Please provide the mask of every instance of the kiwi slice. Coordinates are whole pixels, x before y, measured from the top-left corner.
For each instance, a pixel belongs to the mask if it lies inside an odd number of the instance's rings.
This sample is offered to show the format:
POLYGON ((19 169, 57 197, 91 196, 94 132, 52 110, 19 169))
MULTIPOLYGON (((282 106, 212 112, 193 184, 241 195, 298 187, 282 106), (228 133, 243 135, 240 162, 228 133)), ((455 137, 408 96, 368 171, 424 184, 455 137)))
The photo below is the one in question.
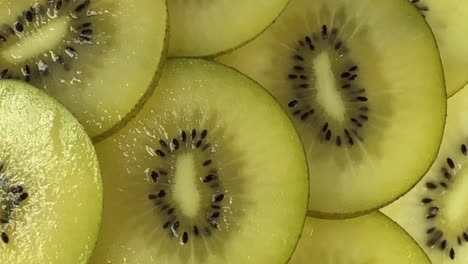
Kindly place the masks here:
POLYGON ((402 264, 429 264, 431 263, 423 251, 418 245, 401 227, 381 213, 376 212, 367 215, 351 219, 341 220, 325 220, 311 217, 307 217, 304 229, 296 250, 288 264, 304 264, 309 263, 332 264, 393 264, 397 263, 402 264))
POLYGON ((403 197, 391 205, 382 210, 400 224, 418 241, 434 263, 468 263, 468 209, 466 205, 468 198, 467 194, 468 184, 468 120, 466 113, 468 102, 468 88, 464 88, 448 100, 448 113, 446 129, 439 154, 431 169, 416 187, 403 197))
POLYGON ((102 190, 99 168, 94 148, 85 131, 75 118, 59 103, 31 85, 13 80, 2 80, 0 84, 0 234, 0 263, 86 264, 94 247, 98 234, 102 208, 102 190))
POLYGON ((170 34, 169 55, 173 57, 181 57, 208 56, 218 54, 237 47, 249 41, 266 29, 280 15, 290 0, 255 0, 217 1, 205 0, 197 1, 175 0, 168 0, 168 7, 170 16, 170 34))
POLYGON ((113 136, 101 142, 96 146, 102 170, 105 191, 103 229, 91 264, 112 263, 117 264, 150 263, 285 263, 293 252, 302 229, 307 209, 308 191, 308 174, 305 155, 299 137, 287 115, 273 98, 259 85, 236 71, 214 62, 196 59, 176 59, 168 61, 160 83, 153 96, 130 124, 113 136))
POLYGON ((36 1, 26 0, 0 1, 0 79, 21 79, 41 88, 64 104, 81 122, 89 134, 96 141, 114 132, 133 116, 150 94, 159 75, 158 71, 164 49, 167 13, 165 0, 42 0, 36 1))
POLYGON ((292 0, 285 11, 267 31, 249 44, 218 59, 257 80, 275 96, 293 120, 300 134, 306 150, 311 175, 309 208, 315 216, 330 218, 354 216, 383 206, 409 190, 426 172, 435 158, 442 138, 446 108, 446 98, 442 69, 435 41, 429 28, 419 13, 406 0, 383 0, 378 2, 367 0, 292 0), (419 153, 417 159, 412 158, 410 153, 419 153))
POLYGON ((468 29, 468 1, 452 0, 409 0, 420 12, 425 18, 432 29, 438 44, 443 65, 446 81, 446 87, 448 96, 452 96, 456 92, 462 88, 468 81, 468 49, 468 36, 464 36, 468 29))

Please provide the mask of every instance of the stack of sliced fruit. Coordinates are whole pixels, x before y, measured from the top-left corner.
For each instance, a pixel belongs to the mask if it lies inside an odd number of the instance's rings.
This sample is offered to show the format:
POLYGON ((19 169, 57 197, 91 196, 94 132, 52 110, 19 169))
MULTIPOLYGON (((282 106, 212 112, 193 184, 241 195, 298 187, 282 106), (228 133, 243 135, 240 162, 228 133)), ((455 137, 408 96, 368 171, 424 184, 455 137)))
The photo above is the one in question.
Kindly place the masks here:
POLYGON ((311 263, 328 264, 423 264, 468 263, 468 209, 464 206, 468 199, 468 108, 468 52, 468 38, 463 34, 468 28, 468 2, 453 0, 271 0, 203 1, 163 0, 0 0, 0 264, 209 264, 213 263, 300 264, 311 263))

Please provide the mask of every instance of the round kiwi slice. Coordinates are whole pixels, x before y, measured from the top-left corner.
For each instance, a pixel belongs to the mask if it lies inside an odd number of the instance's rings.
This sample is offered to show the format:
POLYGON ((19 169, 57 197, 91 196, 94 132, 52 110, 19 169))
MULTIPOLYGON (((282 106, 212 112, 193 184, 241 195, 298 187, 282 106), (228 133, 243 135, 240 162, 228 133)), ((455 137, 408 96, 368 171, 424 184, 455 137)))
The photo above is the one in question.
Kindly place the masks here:
POLYGON ((102 191, 99 167, 93 146, 85 131, 75 118, 58 102, 34 87, 20 81, 4 80, 0 82, 0 253, 0 263, 86 264, 94 247, 98 234, 102 208, 102 191))
POLYGON ((132 117, 152 92, 159 75, 158 71, 164 49, 167 13, 165 0, 42 0, 36 1, 26 0, 0 1, 0 79, 21 79, 41 88, 64 104, 79 120, 93 139, 97 141, 114 132, 132 117))
POLYGON ((468 263, 468 209, 466 205, 468 198, 467 192, 468 186, 468 119, 466 115, 468 100, 468 88, 464 88, 448 100, 448 112, 446 129, 439 154, 431 169, 414 189, 394 203, 382 210, 400 224, 418 241, 434 263, 468 263))
POLYGON ((236 71, 214 62, 194 59, 176 59, 168 61, 160 83, 153 96, 130 124, 113 136, 101 142, 96 146, 101 165, 105 190, 103 228, 92 263, 136 264, 167 263, 285 263, 293 252, 302 229, 307 209, 308 191, 308 175, 306 159, 299 137, 287 115, 277 103, 262 87, 236 71))
POLYGON ((468 49, 468 36, 464 36, 468 29, 468 1, 452 0, 409 0, 420 12, 427 21, 431 28, 434 34, 438 44, 443 65, 446 81, 446 87, 448 96, 452 96, 456 92, 462 88, 468 81, 468 49))
POLYGON ((266 29, 280 15, 290 0, 257 0, 215 1, 205 0, 197 1, 175 0, 168 0, 168 7, 170 16, 170 32, 169 55, 173 57, 181 57, 208 56, 221 53, 239 46, 249 41, 266 29))
POLYGON ((378 4, 370 0, 292 0, 285 11, 267 31, 249 44, 220 58, 219 61, 234 67, 258 81, 276 97, 293 120, 301 136, 307 154, 311 176, 309 208, 315 216, 330 218, 355 216, 383 206, 409 190, 426 172, 435 158, 442 138, 446 107, 446 98, 442 69, 435 41, 429 28, 419 13, 406 0, 381 0, 378 4), (417 159, 412 158, 410 153, 420 153, 417 159))
POLYGON ((307 217, 305 226, 301 238, 289 264, 306 264, 310 263, 331 264, 370 264, 374 263, 383 264, 430 264, 430 261, 424 252, 412 238, 397 224, 381 213, 376 212, 368 215, 350 219, 342 220, 326 220, 309 217, 307 217))

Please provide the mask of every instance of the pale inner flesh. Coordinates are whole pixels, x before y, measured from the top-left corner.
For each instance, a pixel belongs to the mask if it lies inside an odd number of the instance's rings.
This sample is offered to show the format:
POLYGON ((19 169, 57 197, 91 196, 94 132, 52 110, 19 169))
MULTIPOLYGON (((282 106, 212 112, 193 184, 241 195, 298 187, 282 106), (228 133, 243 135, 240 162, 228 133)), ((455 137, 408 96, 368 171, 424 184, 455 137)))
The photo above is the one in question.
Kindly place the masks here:
POLYGON ((344 103, 337 89, 336 81, 332 66, 328 52, 324 51, 317 56, 313 61, 313 68, 316 74, 317 100, 329 115, 337 121, 339 122, 343 122, 345 118, 346 109, 345 108, 344 103))
POLYGON ((37 29, 37 31, 23 37, 20 42, 6 48, 1 54, 2 58, 11 63, 18 63, 37 56, 44 53, 53 47, 56 47, 62 39, 64 39, 69 27, 69 20, 66 18, 57 18, 44 25, 37 29))
POLYGON ((175 170, 175 181, 173 193, 175 202, 178 204, 183 214, 184 214, 188 217, 192 218, 196 216, 198 212, 200 204, 200 194, 196 184, 197 175, 196 174, 196 167, 194 157, 192 153, 184 153, 177 158, 175 170))

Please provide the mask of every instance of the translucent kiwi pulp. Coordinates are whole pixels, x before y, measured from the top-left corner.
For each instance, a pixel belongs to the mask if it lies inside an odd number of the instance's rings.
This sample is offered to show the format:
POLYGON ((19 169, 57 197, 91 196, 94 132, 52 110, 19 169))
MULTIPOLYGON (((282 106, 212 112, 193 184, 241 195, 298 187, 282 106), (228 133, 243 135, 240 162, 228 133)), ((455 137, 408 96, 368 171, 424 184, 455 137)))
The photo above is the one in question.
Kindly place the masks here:
POLYGON ((34 87, 18 81, 4 80, 0 82, 0 239, 0 263, 38 263, 61 264, 86 264, 96 243, 101 218, 102 202, 102 191, 99 167, 93 146, 82 126, 75 119, 62 105, 34 87))
POLYGON ((437 41, 444 69, 445 77, 447 86, 446 87, 448 96, 452 96, 456 92, 462 88, 468 81, 468 49, 468 37, 466 33, 468 32, 468 1, 454 0, 408 0, 419 10, 430 26, 434 34, 437 41))
POLYGON ((306 264, 310 263, 331 264, 393 264, 397 263, 402 264, 431 264, 424 252, 410 236, 399 226, 383 214, 377 212, 351 219, 341 220, 324 220, 311 217, 307 217, 304 229, 296 250, 293 255, 289 263, 292 264, 306 264))
POLYGON ((168 0, 168 5, 170 16, 170 34, 169 55, 174 57, 201 56, 208 56, 218 54, 237 47, 249 41, 266 29, 270 25, 271 25, 288 4, 289 0, 254 0, 219 1, 205 0, 197 1, 175 0, 168 0))
POLYGON ((285 263, 292 253, 301 232, 307 210, 308 190, 308 177, 305 157, 299 137, 288 117, 272 97, 257 84, 236 71, 216 63, 202 60, 177 59, 168 61, 159 86, 155 93, 135 119, 121 131, 97 145, 106 190, 103 228, 92 263, 127 263, 171 263, 285 263))
POLYGON ((445 89, 442 69, 435 41, 429 28, 419 13, 405 0, 383 0, 378 2, 367 0, 292 0, 284 12, 268 30, 246 46, 216 59, 237 69, 258 81, 275 96, 289 114, 299 131, 307 153, 310 175, 310 196, 309 209, 314 215, 327 218, 344 217, 361 214, 387 204, 410 189, 423 176, 436 156, 442 136, 446 109, 445 89), (409 153, 420 153, 415 158, 409 153))
POLYGON ((430 170, 416 187, 398 201, 383 209, 383 211, 400 224, 418 241, 434 263, 453 263, 468 263, 468 209, 466 205, 468 198, 466 191, 468 187, 467 148, 468 144, 468 120, 466 113, 468 102, 468 89, 464 88, 448 100, 448 112, 446 128, 440 152, 435 162, 430 170))
POLYGON ((36 1, 26 0, 0 2, 0 79, 18 79, 26 81, 42 89, 62 102, 81 122, 89 134, 96 142, 115 131, 126 122, 149 96, 159 75, 158 71, 164 49, 167 13, 165 0, 40 0, 36 1))

